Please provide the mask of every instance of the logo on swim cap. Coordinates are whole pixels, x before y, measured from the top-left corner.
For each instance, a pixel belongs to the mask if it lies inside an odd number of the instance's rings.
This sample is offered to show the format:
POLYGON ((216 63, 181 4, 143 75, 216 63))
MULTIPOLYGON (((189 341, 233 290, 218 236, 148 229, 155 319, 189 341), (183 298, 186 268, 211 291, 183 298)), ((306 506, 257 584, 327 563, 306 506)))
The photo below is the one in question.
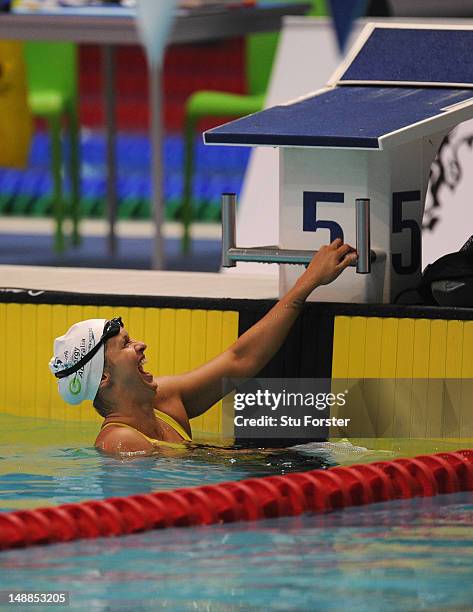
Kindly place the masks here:
POLYGON ((69 384, 69 388, 70 392, 74 395, 78 395, 80 393, 81 389, 81 383, 78 377, 76 376, 71 380, 69 384))

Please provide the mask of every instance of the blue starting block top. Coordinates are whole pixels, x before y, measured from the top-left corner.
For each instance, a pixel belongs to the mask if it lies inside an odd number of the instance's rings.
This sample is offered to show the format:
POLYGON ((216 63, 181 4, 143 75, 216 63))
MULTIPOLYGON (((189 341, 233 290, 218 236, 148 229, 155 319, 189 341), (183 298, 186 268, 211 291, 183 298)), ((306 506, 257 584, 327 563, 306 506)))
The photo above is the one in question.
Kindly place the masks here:
POLYGON ((464 86, 473 86, 473 29, 442 29, 375 27, 369 35, 363 45, 339 80, 340 84, 351 82, 408 83, 425 84, 429 83, 436 84, 464 86))
POLYGON ((308 97, 288 104, 274 107, 210 130, 204 134, 204 143, 211 144, 261 145, 292 147, 314 147, 380 149, 399 131, 410 132, 407 138, 418 138, 453 127, 462 121, 473 117, 473 47, 473 29, 440 27, 386 27, 369 24, 361 34, 350 60, 338 69, 327 88, 308 97))
POLYGON ((287 106, 277 106, 208 131, 204 135, 205 142, 211 144, 269 145, 280 146, 371 148, 376 149, 382 148, 379 139, 389 133, 442 114, 445 108, 473 98, 473 90, 448 88, 418 88, 366 86, 351 86, 335 88, 287 106))

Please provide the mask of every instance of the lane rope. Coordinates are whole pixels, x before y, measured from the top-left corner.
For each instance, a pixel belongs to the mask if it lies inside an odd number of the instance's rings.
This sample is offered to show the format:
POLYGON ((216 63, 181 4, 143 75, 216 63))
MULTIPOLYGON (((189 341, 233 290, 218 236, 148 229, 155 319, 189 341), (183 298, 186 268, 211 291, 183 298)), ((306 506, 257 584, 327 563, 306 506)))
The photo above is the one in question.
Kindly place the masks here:
POLYGON ((4 549, 108 536, 115 536, 161 528, 236 522, 297 515, 307 512, 317 513, 328 512, 346 507, 417 497, 426 497, 464 491, 473 491, 473 449, 364 464, 258 478, 151 493, 65 504, 59 506, 0 513, 0 548, 4 549))

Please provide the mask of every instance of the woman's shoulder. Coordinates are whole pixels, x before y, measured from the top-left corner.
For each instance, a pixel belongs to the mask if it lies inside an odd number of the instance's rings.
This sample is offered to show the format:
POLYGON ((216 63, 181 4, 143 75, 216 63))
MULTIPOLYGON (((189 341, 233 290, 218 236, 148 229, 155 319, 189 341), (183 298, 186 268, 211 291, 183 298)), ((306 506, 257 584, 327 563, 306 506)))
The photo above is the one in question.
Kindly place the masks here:
POLYGON ((95 448, 105 453, 115 455, 124 453, 137 452, 147 454, 155 448, 152 443, 139 431, 131 427, 109 422, 99 433, 95 442, 95 448))

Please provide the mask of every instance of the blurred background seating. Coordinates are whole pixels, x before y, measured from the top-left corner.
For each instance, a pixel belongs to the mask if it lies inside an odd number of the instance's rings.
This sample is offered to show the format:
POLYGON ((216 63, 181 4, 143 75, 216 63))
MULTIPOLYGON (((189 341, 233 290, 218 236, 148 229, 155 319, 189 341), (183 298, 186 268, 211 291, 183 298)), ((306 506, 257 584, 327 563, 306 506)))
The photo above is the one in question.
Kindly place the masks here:
POLYGON ((50 160, 51 178, 46 173, 26 172, 23 178, 23 188, 19 185, 20 192, 15 199, 15 212, 19 214, 29 213, 39 215, 52 213, 56 225, 54 245, 57 252, 62 252, 64 248, 63 222, 66 214, 72 218, 72 242, 75 246, 79 243, 80 191, 80 165, 79 142, 76 45, 69 43, 27 41, 24 46, 28 83, 28 101, 32 114, 36 117, 44 120, 47 127, 48 145, 41 147, 41 160, 50 160), (67 124, 69 135, 68 159, 69 167, 67 198, 63 179, 64 175, 62 131, 64 120, 67 124))

